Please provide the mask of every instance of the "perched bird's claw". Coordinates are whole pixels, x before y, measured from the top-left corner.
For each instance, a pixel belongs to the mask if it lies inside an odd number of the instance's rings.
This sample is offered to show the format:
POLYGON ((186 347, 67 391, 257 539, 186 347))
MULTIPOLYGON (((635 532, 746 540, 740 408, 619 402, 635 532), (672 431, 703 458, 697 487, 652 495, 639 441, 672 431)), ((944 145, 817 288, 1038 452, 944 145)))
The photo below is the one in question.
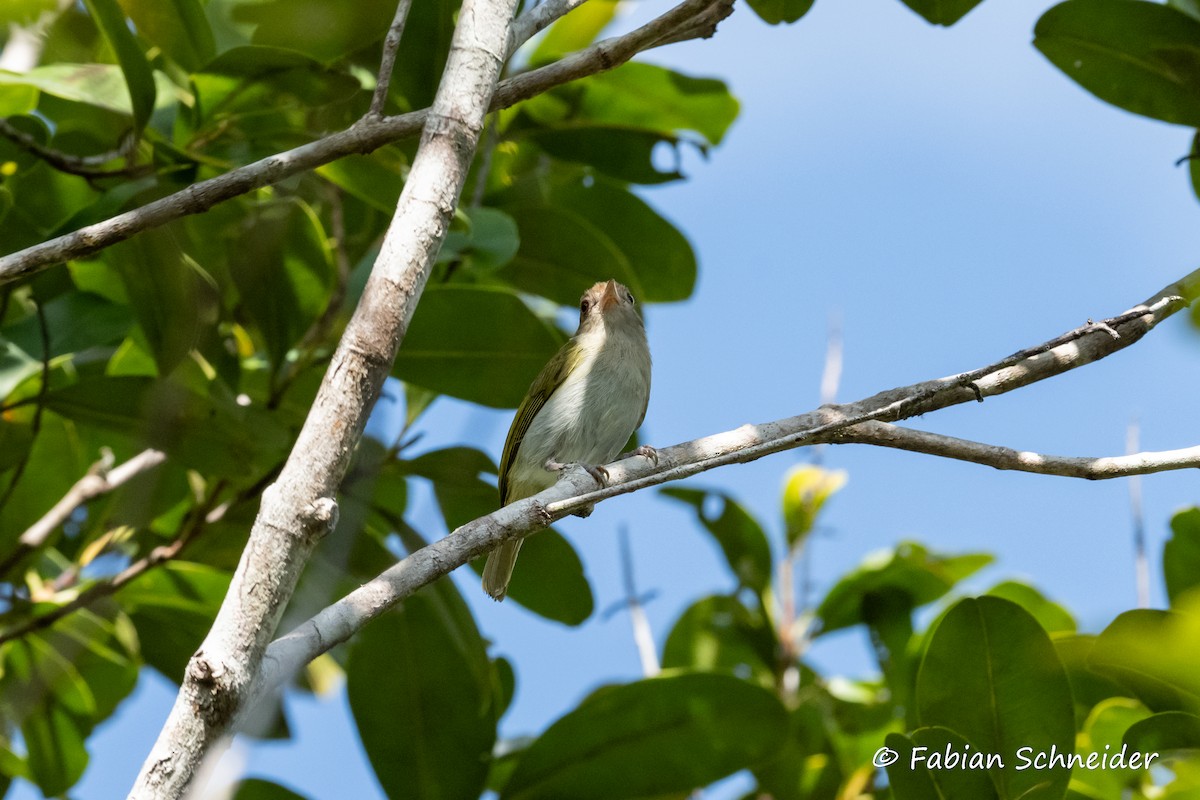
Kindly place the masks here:
POLYGON ((585 471, 603 487, 608 486, 609 473, 603 466, 578 463, 561 463, 550 457, 544 464, 544 468, 548 471, 555 472, 562 472, 577 467, 585 471))
POLYGON ((644 444, 636 448, 633 452, 634 455, 638 455, 646 458, 649 460, 657 467, 659 460, 657 450, 652 446, 644 444))

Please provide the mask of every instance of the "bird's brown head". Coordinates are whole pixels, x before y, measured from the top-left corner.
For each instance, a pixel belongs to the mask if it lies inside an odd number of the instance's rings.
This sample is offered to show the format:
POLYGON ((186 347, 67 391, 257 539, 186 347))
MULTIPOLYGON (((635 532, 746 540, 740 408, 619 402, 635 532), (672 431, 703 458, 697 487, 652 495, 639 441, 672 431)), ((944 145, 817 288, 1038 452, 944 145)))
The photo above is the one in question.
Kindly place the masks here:
POLYGON ((596 283, 583 294, 580 301, 580 324, 581 328, 592 320, 599 322, 605 318, 623 317, 628 313, 636 315, 634 297, 628 288, 614 280, 596 283))

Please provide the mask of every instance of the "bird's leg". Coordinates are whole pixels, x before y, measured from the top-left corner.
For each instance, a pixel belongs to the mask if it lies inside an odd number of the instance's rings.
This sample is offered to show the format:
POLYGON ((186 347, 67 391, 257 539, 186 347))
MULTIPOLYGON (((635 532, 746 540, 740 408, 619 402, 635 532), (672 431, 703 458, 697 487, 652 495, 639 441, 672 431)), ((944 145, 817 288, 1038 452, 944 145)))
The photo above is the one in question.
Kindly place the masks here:
POLYGON ((649 445, 643 444, 631 451, 619 455, 616 460, 621 460, 635 456, 641 456, 647 458, 657 466, 658 462, 658 456, 656 448, 649 445))

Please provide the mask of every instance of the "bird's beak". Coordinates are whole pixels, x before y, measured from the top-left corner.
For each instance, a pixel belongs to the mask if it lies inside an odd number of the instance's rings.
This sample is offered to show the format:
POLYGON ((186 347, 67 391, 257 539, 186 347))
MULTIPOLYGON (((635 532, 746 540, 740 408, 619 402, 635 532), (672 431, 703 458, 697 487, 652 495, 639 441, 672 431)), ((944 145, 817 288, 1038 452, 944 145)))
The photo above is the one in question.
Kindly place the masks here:
POLYGON ((611 279, 605 284, 604 291, 599 302, 600 310, 603 312, 612 307, 618 304, 620 299, 617 290, 617 285, 616 281, 611 279))

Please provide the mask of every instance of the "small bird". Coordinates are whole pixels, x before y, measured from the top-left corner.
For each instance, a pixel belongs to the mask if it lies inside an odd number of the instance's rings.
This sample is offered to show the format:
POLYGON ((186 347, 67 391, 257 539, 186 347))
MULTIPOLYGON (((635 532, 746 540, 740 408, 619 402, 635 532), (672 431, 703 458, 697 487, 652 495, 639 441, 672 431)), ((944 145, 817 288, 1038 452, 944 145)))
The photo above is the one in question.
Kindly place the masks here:
MULTIPOLYGON (((562 346, 537 376, 519 407, 506 439, 499 469, 499 491, 502 506, 530 496, 554 485, 561 470, 578 463, 602 483, 607 476, 599 465, 612 461, 643 421, 648 403, 651 379, 651 360, 642 319, 636 309, 632 292, 614 280, 594 284, 580 299, 580 323, 574 336, 562 346)), ((504 599, 522 541, 506 542, 489 554, 483 573, 483 589, 497 601, 504 599)), ((653 448, 641 446, 634 453, 657 460, 653 448)))

